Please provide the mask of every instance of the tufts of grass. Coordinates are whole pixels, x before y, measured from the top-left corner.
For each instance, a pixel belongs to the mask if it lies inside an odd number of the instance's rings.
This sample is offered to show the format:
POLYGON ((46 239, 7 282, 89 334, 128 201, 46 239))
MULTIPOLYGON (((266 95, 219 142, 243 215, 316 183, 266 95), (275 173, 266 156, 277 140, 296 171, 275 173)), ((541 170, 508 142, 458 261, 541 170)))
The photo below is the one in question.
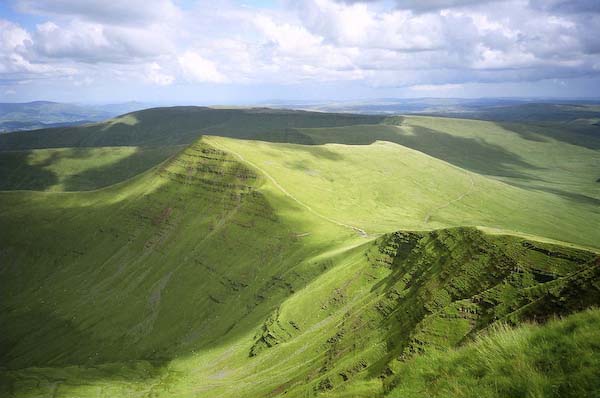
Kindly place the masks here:
POLYGON ((597 372, 600 367, 600 338, 597 331, 600 326, 600 309, 590 309, 566 318, 552 320, 542 326, 531 324, 514 328, 503 325, 496 326, 473 342, 457 349, 431 352, 402 364, 388 382, 386 397, 415 397, 419 396, 442 397, 593 397, 600 393, 600 379, 597 372))

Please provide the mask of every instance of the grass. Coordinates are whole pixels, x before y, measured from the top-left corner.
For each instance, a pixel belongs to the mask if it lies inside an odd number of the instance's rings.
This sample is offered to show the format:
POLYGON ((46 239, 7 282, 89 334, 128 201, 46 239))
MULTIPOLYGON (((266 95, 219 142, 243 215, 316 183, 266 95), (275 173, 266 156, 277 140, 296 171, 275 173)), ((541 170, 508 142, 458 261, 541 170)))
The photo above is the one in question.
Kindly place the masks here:
POLYGON ((0 183, 0 190, 74 191, 92 190, 118 183, 134 176, 156 165, 183 148, 179 146, 162 146, 149 148, 135 147, 64 148, 0 152, 0 172, 4 177, 0 183))
POLYGON ((459 119, 427 118, 409 118, 409 125, 435 130, 457 137, 477 141, 489 146, 496 147, 514 158, 503 163, 506 169, 504 173, 495 165, 502 162, 490 162, 488 158, 475 166, 481 173, 495 176, 513 184, 549 191, 571 197, 598 206, 600 197, 600 190, 595 182, 600 164, 600 151, 586 147, 584 143, 569 143, 540 134, 541 127, 530 127, 526 130, 527 125, 498 125, 490 122, 476 121, 467 122, 459 119))
POLYGON ((268 313, 281 295, 287 295, 314 273, 310 260, 314 256, 352 241, 354 234, 320 220, 311 228, 311 217, 297 211, 297 205, 284 200, 276 192, 269 201, 252 187, 260 183, 260 178, 223 155, 202 155, 202 149, 192 147, 174 162, 119 185, 104 190, 82 193, 7 192, 2 194, 2 228, 3 265, 3 320, 12 327, 3 337, 3 363, 18 366, 47 363, 64 364, 126 360, 132 357, 170 358, 216 339, 235 325, 244 331, 244 322, 256 322, 268 313), (23 338, 42 318, 44 323, 36 337, 23 338), (70 341, 79 341, 76 349, 64 353, 63 346, 70 341), (319 236, 295 237, 307 230, 319 230, 319 236), (298 267, 308 268, 302 277, 291 272, 298 267), (290 273, 289 281, 275 278, 285 270, 290 273), (191 312, 179 310, 179 302, 189 303, 191 312), (97 352, 101 340, 107 348, 97 352), (229 313, 229 317, 218 317, 221 311, 229 313), (126 341, 132 351, 121 348, 126 341), (101 328, 91 328, 99 322, 105 325, 101 328), (26 219, 38 221, 34 227, 26 219), (112 311, 127 306, 128 311, 112 311), (261 239, 256 238, 257 231, 262 231, 261 239), (289 217, 295 222, 281 222, 289 217), (194 167, 191 175, 186 167, 194 167))
POLYGON ((311 137, 314 143, 370 144, 377 140, 383 140, 400 144, 446 161, 459 167, 521 187, 551 192, 573 200, 597 206, 600 193, 596 182, 600 160, 599 148, 593 148, 594 136, 571 142, 544 133, 561 129, 562 135, 572 137, 578 135, 562 125, 541 126, 522 124, 504 124, 486 121, 433 117, 411 116, 388 119, 387 123, 373 126, 353 126, 330 128, 300 129, 302 133, 311 137))
MULTIPOLYGON (((132 148, 58 149, 28 152, 27 163, 56 176, 44 189, 64 189, 73 175, 89 174, 93 185, 106 178, 121 182, 96 190, 75 192, 4 191, 0 193, 0 319, 4 331, 0 336, 0 395, 10 397, 183 397, 452 396, 550 396, 565 392, 574 382, 573 393, 592 396, 598 388, 593 372, 598 360, 598 310, 585 310, 600 303, 597 210, 589 204, 529 186, 519 187, 496 176, 479 174, 393 142, 376 142, 371 145, 314 144, 315 137, 325 130, 310 127, 300 135, 311 138, 313 145, 253 141, 207 136, 156 165, 165 148, 155 147, 157 157, 141 162, 147 170, 129 179, 123 162, 135 155, 132 148)), ((131 119, 114 122, 111 134, 139 123, 131 119)), ((573 173, 579 175, 593 156, 580 151, 583 157, 573 173)), ((333 130, 340 131, 364 134, 364 125, 333 130)), ((490 167, 500 167, 504 158, 490 157, 490 167)), ((229 127, 243 129, 241 121, 230 121, 229 127)), ((590 195, 583 183, 574 192, 590 195)))
POLYGON ((448 397, 594 397, 600 390, 600 378, 593 372, 600 367, 598 328, 600 324, 600 312, 596 309, 586 311, 564 319, 550 321, 545 326, 525 325, 515 329, 500 326, 472 343, 458 349, 433 352, 414 359, 398 368, 386 397, 411 397, 415 396, 448 397))
POLYGON ((239 154, 270 175, 287 191, 320 214, 325 214, 340 222, 361 228, 372 234, 386 233, 401 229, 414 230, 440 228, 463 225, 482 226, 523 232, 597 248, 600 236, 595 225, 600 223, 599 207, 577 201, 573 202, 561 196, 542 191, 520 188, 501 181, 461 169, 420 152, 389 142, 377 142, 371 145, 351 145, 329 144, 317 146, 246 141, 210 137, 207 142, 213 142, 239 154))
POLYGON ((381 122, 384 117, 376 116, 327 113, 284 110, 275 110, 264 108, 235 109, 195 107, 171 107, 169 108, 155 108, 134 112, 103 122, 78 126, 36 130, 34 134, 27 132, 18 132, 0 135, 0 150, 19 150, 70 147, 141 146, 155 146, 191 144, 204 132, 239 138, 273 140, 280 142, 305 142, 306 138, 296 132, 293 128, 336 126, 346 126, 356 124, 373 124, 381 122))
MULTIPOLYGON (((237 333, 233 330, 211 344, 203 345, 167 361, 148 358, 112 363, 92 357, 79 366, 58 365, 9 370, 2 373, 6 396, 21 396, 197 396, 311 396, 382 396, 386 390, 379 380, 380 375, 392 374, 385 379, 389 386, 396 378, 405 381, 402 371, 413 362, 396 362, 399 351, 411 352, 416 343, 425 348, 425 357, 453 348, 475 331, 491 323, 486 313, 491 307, 499 314, 511 303, 502 298, 497 305, 489 307, 495 289, 530 289, 537 284, 524 273, 518 279, 498 262, 498 257, 483 255, 473 258, 473 252, 498 249, 497 256, 508 256, 523 268, 532 263, 555 264, 555 277, 581 274, 584 264, 561 259, 557 254, 541 259, 537 250, 523 250, 519 240, 507 237, 491 238, 474 230, 458 229, 434 234, 398 234, 324 253, 313 258, 320 271, 311 281, 280 302, 261 323, 243 325, 246 333, 237 333), (467 285, 466 295, 488 291, 488 299, 467 304, 457 289, 467 285), (459 294, 445 304, 430 294, 443 289, 459 294), (442 330, 455 332, 453 341, 439 339, 433 324, 443 325, 442 330), (267 329, 272 338, 270 346, 253 352, 267 329), (423 259, 438 264, 424 273, 419 272, 423 259), (444 259, 444 245, 453 244, 452 259, 444 259), (443 272, 454 260, 456 265, 449 275, 443 272), (472 308, 468 312, 456 309, 472 308), (408 287, 403 294, 401 285, 408 287), (435 311, 432 305, 441 306, 435 311)), ((546 248, 583 262, 595 259, 590 254, 542 245, 535 248, 546 248)), ((185 305, 193 299, 178 299, 170 324, 174 326, 185 321, 185 305)), ((543 288, 528 300, 540 303, 537 314, 550 314, 557 308, 540 302, 540 298, 548 297, 543 288)), ((160 305, 160 312, 170 311, 169 297, 178 294, 165 289, 160 305)), ((594 288, 585 284, 584 279, 579 279, 580 290, 568 289, 580 296, 594 292, 594 288)), ((162 327, 163 345, 177 337, 162 327)), ((122 354, 135 359, 135 347, 124 345, 122 354)), ((580 308, 577 299, 564 302, 570 312, 580 308)), ((107 332, 99 329, 108 319, 95 324, 98 336, 107 332)), ((579 351, 562 353, 574 362, 579 351)), ((307 276, 306 266, 294 268, 300 275, 307 276)), ((222 312, 231 322, 235 313, 222 312)), ((107 346, 99 341, 91 350, 107 346)), ((52 341, 43 344, 59 345, 63 342, 52 341)), ((594 345, 593 335, 585 340, 594 345)), ((203 277, 217 282, 208 274, 203 277)))

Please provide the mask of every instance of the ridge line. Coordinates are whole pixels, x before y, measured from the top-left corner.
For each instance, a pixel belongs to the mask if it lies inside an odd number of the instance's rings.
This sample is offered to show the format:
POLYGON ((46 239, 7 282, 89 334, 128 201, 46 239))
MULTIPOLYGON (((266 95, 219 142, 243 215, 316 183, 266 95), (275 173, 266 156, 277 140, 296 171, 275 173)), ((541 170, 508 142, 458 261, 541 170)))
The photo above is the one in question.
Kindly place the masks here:
POLYGON ((367 238, 369 237, 368 233, 364 230, 355 226, 338 221, 332 218, 319 213, 290 193, 282 186, 278 183, 276 179, 265 170, 251 161, 245 159, 242 155, 235 151, 220 143, 210 142, 210 144, 235 155, 242 161, 248 164, 261 172, 284 194, 318 217, 327 221, 352 230, 357 233, 362 237, 367 238))

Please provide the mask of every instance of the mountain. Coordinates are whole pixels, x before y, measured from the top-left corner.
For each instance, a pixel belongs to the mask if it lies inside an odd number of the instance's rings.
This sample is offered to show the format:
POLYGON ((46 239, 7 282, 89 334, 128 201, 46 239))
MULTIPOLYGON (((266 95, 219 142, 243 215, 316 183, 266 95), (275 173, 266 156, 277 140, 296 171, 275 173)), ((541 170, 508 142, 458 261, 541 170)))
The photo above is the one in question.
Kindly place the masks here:
POLYGON ((11 397, 118 397, 228 397, 591 396, 600 389, 594 370, 599 362, 600 247, 597 174, 598 151, 580 137, 574 143, 544 135, 521 124, 519 132, 493 122, 427 117, 388 117, 258 109, 165 108, 136 112, 95 125, 17 133, 0 136, 1 175, 13 172, 0 195, 0 323, 4 325, 0 340, 0 395, 11 397))
POLYGON ((26 103, 0 103, 0 133, 4 133, 8 132, 85 124, 110 118, 125 113, 145 108, 144 104, 133 102, 120 104, 98 105, 87 105, 60 103, 47 101, 35 101, 26 103))
POLYGON ((106 121, 84 126, 40 130, 34 135, 23 132, 0 136, 0 150, 14 150, 38 148, 71 147, 85 147, 136 145, 152 146, 190 144, 202 133, 208 134, 215 133, 226 136, 300 143, 304 137, 297 135, 293 128, 345 126, 359 124, 377 124, 384 118, 380 116, 356 115, 259 108, 236 109, 199 107, 171 107, 167 108, 153 108, 127 114, 106 121))
POLYGON ((582 117, 598 117, 600 99, 596 98, 579 99, 509 98, 426 98, 383 98, 377 99, 315 102, 305 101, 274 101, 266 102, 262 105, 277 108, 288 108, 334 112, 393 115, 404 114, 415 114, 503 121, 517 121, 541 122, 573 120, 582 117))

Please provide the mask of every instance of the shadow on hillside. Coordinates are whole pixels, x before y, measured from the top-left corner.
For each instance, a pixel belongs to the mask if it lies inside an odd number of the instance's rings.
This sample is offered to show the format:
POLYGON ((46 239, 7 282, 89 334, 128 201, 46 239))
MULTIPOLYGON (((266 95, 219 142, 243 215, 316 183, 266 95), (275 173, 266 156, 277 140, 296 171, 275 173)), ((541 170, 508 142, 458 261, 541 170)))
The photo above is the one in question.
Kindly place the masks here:
POLYGON ((487 143, 479 139, 459 137, 439 131, 419 126, 411 126, 411 134, 406 133, 379 129, 369 129, 369 126, 364 126, 364 131, 344 135, 344 130, 340 129, 339 134, 331 133, 331 129, 327 134, 321 134, 317 131, 314 132, 314 138, 319 144, 332 143, 351 145, 369 145, 379 140, 393 142, 419 151, 457 166, 480 174, 527 179, 532 179, 531 175, 518 171, 524 169, 535 170, 540 168, 529 163, 519 156, 500 146, 487 143))
POLYGON ((522 138, 529 141, 538 142, 548 142, 548 136, 543 134, 538 131, 532 131, 532 127, 536 130, 534 125, 528 125, 506 122, 495 122, 493 123, 501 127, 505 130, 516 133, 522 138))
MULTIPOLYGON (((460 167, 482 174, 527 179, 533 178, 523 170, 536 170, 535 166, 530 164, 519 156, 497 145, 490 144, 478 139, 460 137, 424 127, 412 126, 409 134, 394 126, 387 128, 370 128, 370 124, 363 124, 351 131, 343 127, 366 121, 373 122, 382 120, 357 116, 353 119, 347 116, 317 115, 298 113, 284 114, 256 113, 244 113, 235 117, 235 111, 229 110, 217 113, 203 109, 169 109, 169 117, 163 120, 159 117, 166 111, 150 110, 137 113, 140 123, 134 126, 124 126, 117 124, 97 136, 97 131, 102 125, 52 130, 53 141, 62 142, 60 146, 67 146, 71 135, 81 134, 75 146, 93 139, 93 145, 139 145, 141 140, 151 145, 173 143, 191 143, 200 136, 200 132, 228 137, 282 143, 311 145, 307 152, 314 156, 330 160, 341 160, 339 154, 321 147, 317 149, 314 145, 329 143, 356 145, 368 145, 378 140, 393 142, 422 152, 460 167), (328 128, 327 132, 310 129, 315 122, 310 118, 319 118, 322 125, 328 128)), ((126 178, 144 170, 138 166, 138 159, 141 155, 137 154, 131 158, 123 161, 113 167, 101 167, 70 178, 66 185, 67 190, 91 189, 115 183, 114 179, 106 177, 106 173, 111 174, 119 168, 131 168, 126 178), (96 180, 101 180, 96 184, 92 184, 96 180)), ((72 156, 86 157, 88 149, 79 147, 72 156)), ((403 117, 394 117, 393 122, 401 125, 403 117)), ((51 131, 30 133, 32 138, 51 131)), ((303 150, 301 146, 294 150, 303 150)))
POLYGON ((75 147, 73 148, 68 149, 70 150, 64 152, 62 155, 63 157, 71 159, 84 159, 90 157, 90 156, 93 152, 93 148, 87 147, 75 147))
POLYGON ((78 325, 74 319, 57 316, 55 311, 40 304, 33 303, 25 309, 21 307, 17 312, 5 308, 2 312, 3 330, 2 344, 0 344, 0 362, 9 369, 19 369, 24 367, 81 365, 81 363, 75 363, 69 360, 74 353, 82 351, 82 347, 100 347, 103 342, 94 337, 92 329, 84 330, 78 325), (43 338, 53 343, 40 345, 38 340, 40 335, 41 324, 45 333, 50 332, 51 335, 45 334, 43 338))
POLYGON ((527 124, 503 122, 494 122, 506 130, 519 134, 524 139, 539 142, 546 142, 550 139, 552 139, 565 143, 582 147, 593 150, 600 150, 600 126, 592 124, 580 123, 543 123, 527 124))
POLYGON ((64 384, 66 390, 86 387, 101 389, 98 383, 139 384, 145 383, 158 377, 166 371, 166 363, 159 361, 131 360, 121 363, 109 363, 99 364, 94 362, 94 352, 85 352, 89 357, 88 363, 77 363, 69 360, 69 354, 82 351, 81 347, 95 347, 99 351, 104 343, 93 336, 93 328, 82 329, 73 319, 58 317, 55 310, 38 306, 34 308, 29 307, 27 311, 10 311, 4 307, 2 314, 3 335, 0 339, 0 361, 3 367, 0 377, 2 381, 2 388, 21 393, 26 389, 32 394, 37 392, 41 396, 54 396, 57 389, 64 384), (51 331, 51 336, 45 335, 43 337, 52 341, 52 344, 39 344, 41 325, 45 325, 44 331, 51 331), (46 358, 53 358, 49 362, 46 358), (31 372, 30 367, 36 369, 31 372))
POLYGON ((377 124, 384 120, 384 116, 341 114, 270 109, 220 109, 189 106, 189 107, 152 108, 128 114, 136 118, 137 122, 133 124, 115 123, 115 120, 81 126, 44 129, 0 135, 0 150, 19 150, 41 148, 119 146, 154 146, 188 144, 192 143, 204 133, 234 138, 293 143, 312 144, 311 139, 293 129, 299 128, 347 126, 361 124, 377 124))
POLYGON ((481 174, 530 179, 530 175, 525 174, 515 169, 526 169, 535 170, 540 168, 529 163, 518 155, 511 152, 500 146, 487 143, 479 139, 459 137, 431 129, 413 126, 414 135, 400 135, 396 143, 418 150, 436 158, 443 160, 465 169, 481 174))
POLYGON ((0 152, 0 183, 0 190, 36 190, 43 191, 54 185, 59 181, 57 177, 52 171, 45 169, 50 165, 57 160, 59 154, 55 153, 42 162, 35 164, 31 164, 30 159, 31 155, 31 151, 20 151, 18 152, 0 152))
MULTIPOLYGON (((173 153, 166 151, 157 156, 150 150, 142 150, 138 148, 134 153, 116 162, 98 167, 88 169, 80 173, 71 175, 64 180, 63 185, 65 191, 81 191, 98 189, 112 185, 126 180, 144 172, 167 159, 173 153)), ((74 148, 75 152, 73 157, 78 157, 85 158, 88 148, 74 148)))
MULTIPOLYGON (((54 366, 77 363, 85 369, 97 368, 100 364, 144 360, 161 363, 212 347, 216 347, 238 341, 261 325, 268 316, 296 291, 300 290, 332 265, 329 260, 306 267, 297 266, 311 253, 321 253, 329 248, 330 242, 302 241, 296 233, 314 229, 313 221, 303 220, 291 224, 283 223, 277 214, 298 211, 296 204, 288 200, 276 208, 260 193, 238 197, 218 187, 202 186, 198 189, 174 179, 157 189, 129 202, 97 203, 80 207, 66 207, 58 213, 47 213, 43 206, 32 208, 28 215, 33 220, 41 219, 41 213, 49 225, 60 227, 34 245, 41 257, 27 265, 28 270, 40 267, 53 255, 57 270, 69 275, 69 280, 58 278, 49 279, 40 273, 31 273, 27 286, 44 285, 45 300, 59 303, 53 311, 67 313, 67 319, 54 319, 53 314, 41 309, 15 316, 5 308, 11 305, 21 306, 24 298, 36 303, 38 296, 28 291, 18 302, 7 302, 0 313, 2 324, 12 324, 0 340, 3 346, 0 359, 11 367, 54 366), (92 290, 99 303, 97 313, 72 311, 82 302, 88 301, 92 290), (163 215, 166 208, 185 217, 156 222, 156 214, 163 215), (112 321, 111 311, 129 315, 130 321, 112 321), (23 364, 11 352, 11 346, 23 353, 23 364), (114 253, 129 253, 126 257, 113 260, 114 253), (165 275, 169 277, 157 295, 156 287, 161 285, 165 275), (150 324, 144 321, 156 311, 156 317, 150 324), (76 289, 63 289, 67 283, 76 289), (176 262, 169 256, 179 254, 176 262), (198 223, 204 217, 206 222, 198 223)), ((18 297, 12 291, 10 275, 4 274, 0 286, 8 297, 18 297)), ((17 232, 7 246, 15 245, 29 234, 9 224, 17 232)), ((112 379, 111 375, 98 375, 95 379, 112 379)))
POLYGON ((600 199, 589 196, 582 194, 570 191, 566 191, 561 189, 548 187, 538 186, 534 186, 526 184, 519 184, 518 182, 508 181, 507 183, 524 189, 541 191, 551 193, 563 197, 564 199, 582 204, 591 205, 600 208, 600 199))
POLYGON ((91 168, 75 174, 59 176, 46 168, 63 159, 79 159, 84 160, 92 156, 99 156, 92 153, 95 148, 71 148, 65 151, 53 152, 41 162, 32 164, 30 158, 32 154, 30 151, 6 152, 0 151, 0 190, 23 190, 44 191, 62 182, 64 191, 82 191, 98 189, 126 180, 146 171, 165 160, 180 149, 176 147, 165 147, 163 148, 139 148, 133 153, 113 163, 91 168))
MULTIPOLYGON (((322 146, 310 145, 305 146, 294 146, 293 148, 289 147, 294 151, 299 151, 304 152, 314 158, 319 159, 324 159, 334 161, 338 161, 344 159, 343 155, 339 153, 322 146)), ((282 147, 288 147, 290 146, 284 145, 282 147)))

